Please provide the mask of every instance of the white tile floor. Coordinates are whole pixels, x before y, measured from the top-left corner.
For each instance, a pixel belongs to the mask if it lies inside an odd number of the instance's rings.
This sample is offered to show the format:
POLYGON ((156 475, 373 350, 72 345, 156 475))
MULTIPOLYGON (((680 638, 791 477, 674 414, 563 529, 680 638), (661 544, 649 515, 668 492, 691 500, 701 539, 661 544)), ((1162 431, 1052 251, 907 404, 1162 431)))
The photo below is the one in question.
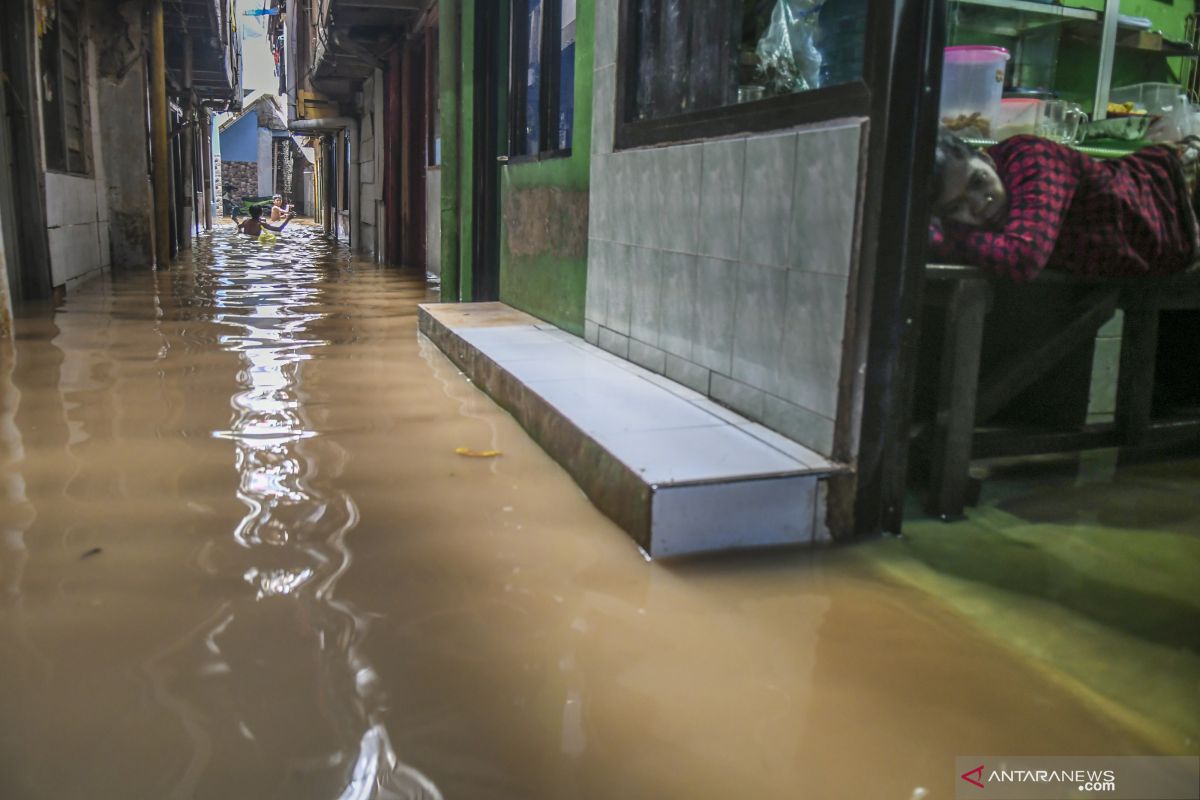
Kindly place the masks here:
POLYGON ((818 454, 696 393, 557 329, 526 325, 455 328, 455 333, 523 383, 651 484, 664 485, 830 472, 834 466, 818 454))
POLYGON ((651 554, 658 557, 725 549, 814 541, 818 479, 840 469, 820 455, 717 404, 702 395, 530 317, 518 324, 519 312, 496 304, 485 306, 429 306, 426 312, 541 398, 653 488, 650 502, 651 554), (467 316, 454 317, 464 309, 473 309, 467 316))

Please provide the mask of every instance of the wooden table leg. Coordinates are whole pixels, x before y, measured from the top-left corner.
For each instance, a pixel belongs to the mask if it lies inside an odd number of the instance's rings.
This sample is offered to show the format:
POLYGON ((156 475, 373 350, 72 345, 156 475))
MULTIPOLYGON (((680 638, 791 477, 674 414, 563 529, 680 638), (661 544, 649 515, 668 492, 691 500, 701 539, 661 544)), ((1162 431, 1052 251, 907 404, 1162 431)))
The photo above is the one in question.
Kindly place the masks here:
POLYGON ((1154 293, 1145 291, 1135 296, 1125 307, 1115 414, 1116 426, 1122 445, 1135 445, 1142 441, 1150 425, 1152 407, 1158 337, 1159 308, 1154 293))
POLYGON ((930 487, 926 505, 927 512, 944 520, 958 519, 963 516, 969 485, 968 473, 974 428, 985 317, 990 306, 991 288, 985 281, 967 280, 956 284, 947 307, 939 372, 938 399, 930 458, 930 487))

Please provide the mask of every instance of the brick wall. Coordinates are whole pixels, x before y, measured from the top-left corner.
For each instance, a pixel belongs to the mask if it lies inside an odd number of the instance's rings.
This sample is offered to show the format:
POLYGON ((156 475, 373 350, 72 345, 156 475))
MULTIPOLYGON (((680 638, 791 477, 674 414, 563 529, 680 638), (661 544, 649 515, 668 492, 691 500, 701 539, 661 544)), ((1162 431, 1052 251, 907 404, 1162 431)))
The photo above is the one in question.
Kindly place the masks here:
POLYGON ((233 197, 239 200, 244 197, 257 197, 258 177, 257 164, 253 162, 223 161, 221 165, 221 171, 223 188, 232 189, 233 197))

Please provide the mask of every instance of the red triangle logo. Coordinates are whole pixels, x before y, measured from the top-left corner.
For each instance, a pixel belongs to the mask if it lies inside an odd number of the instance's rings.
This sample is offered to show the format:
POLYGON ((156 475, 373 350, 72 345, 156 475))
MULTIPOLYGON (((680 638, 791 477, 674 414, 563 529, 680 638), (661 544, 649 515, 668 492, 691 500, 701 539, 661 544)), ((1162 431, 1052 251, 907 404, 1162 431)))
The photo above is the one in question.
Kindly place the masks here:
POLYGON ((986 788, 983 782, 982 783, 984 766, 982 764, 977 767, 961 775, 961 778, 979 788, 986 788), (972 778, 973 775, 977 777, 972 778))

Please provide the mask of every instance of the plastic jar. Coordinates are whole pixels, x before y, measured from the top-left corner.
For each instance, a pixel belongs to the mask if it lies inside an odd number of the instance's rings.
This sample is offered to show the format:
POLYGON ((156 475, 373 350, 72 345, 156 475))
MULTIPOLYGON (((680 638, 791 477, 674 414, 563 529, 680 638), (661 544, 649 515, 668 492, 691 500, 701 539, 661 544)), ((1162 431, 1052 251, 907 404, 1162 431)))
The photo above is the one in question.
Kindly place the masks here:
POLYGON ((990 139, 994 136, 1004 85, 1006 64, 1010 56, 1007 49, 991 46, 955 46, 945 48, 940 112, 941 124, 962 137, 990 139))

